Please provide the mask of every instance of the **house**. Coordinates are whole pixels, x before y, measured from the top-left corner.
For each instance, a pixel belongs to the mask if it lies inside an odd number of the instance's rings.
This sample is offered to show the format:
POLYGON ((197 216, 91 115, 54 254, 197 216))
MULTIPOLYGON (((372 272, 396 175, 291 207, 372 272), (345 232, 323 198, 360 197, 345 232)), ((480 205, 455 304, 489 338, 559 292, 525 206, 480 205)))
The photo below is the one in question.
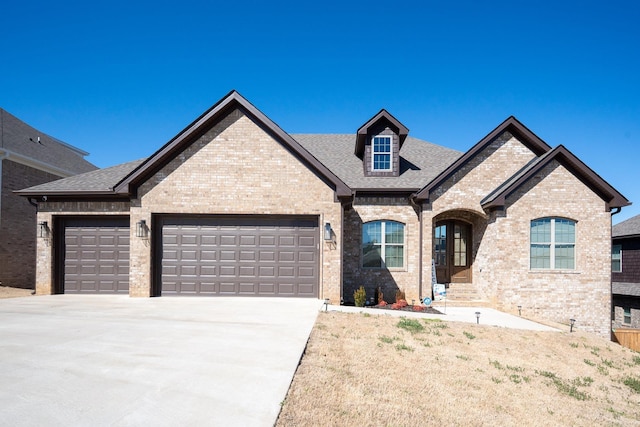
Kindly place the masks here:
POLYGON ((43 225, 43 238, 38 239, 37 293, 126 293, 135 297, 178 295, 234 295, 327 298, 333 303, 352 303, 354 290, 364 285, 370 299, 380 287, 387 301, 393 301, 396 289, 402 289, 409 300, 431 296, 432 262, 440 283, 447 283, 451 293, 470 294, 488 306, 515 312, 520 305, 523 314, 565 323, 575 317, 577 327, 609 337, 610 329, 610 259, 611 215, 630 202, 562 145, 552 148, 512 116, 508 118, 464 154, 410 137, 407 127, 383 109, 349 135, 289 135, 237 92, 232 91, 148 158, 19 191, 20 195, 38 200, 38 220, 43 225))
POLYGON ((13 191, 93 170, 97 168, 83 158, 88 153, 45 134, 30 126, 3 109, 0 110, 0 285, 25 288, 34 288, 35 278, 36 235, 34 231, 36 222, 36 211, 27 199, 17 196, 13 191))
POLYGON ((611 263, 612 277, 612 297, 613 301, 612 322, 614 328, 631 328, 640 329, 640 214, 613 226, 612 232, 612 259, 611 263))

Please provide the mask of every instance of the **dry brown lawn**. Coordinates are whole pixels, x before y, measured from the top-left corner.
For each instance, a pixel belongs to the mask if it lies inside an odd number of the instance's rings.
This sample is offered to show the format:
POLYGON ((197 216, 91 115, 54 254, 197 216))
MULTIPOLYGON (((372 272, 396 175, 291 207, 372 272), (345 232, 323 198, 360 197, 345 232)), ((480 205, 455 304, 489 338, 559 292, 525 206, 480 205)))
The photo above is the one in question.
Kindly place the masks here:
POLYGON ((464 323, 402 318, 380 315, 321 312, 319 316, 279 416, 277 426, 417 426, 421 425, 508 426, 640 426, 640 354, 598 337, 580 332, 535 332, 464 323))

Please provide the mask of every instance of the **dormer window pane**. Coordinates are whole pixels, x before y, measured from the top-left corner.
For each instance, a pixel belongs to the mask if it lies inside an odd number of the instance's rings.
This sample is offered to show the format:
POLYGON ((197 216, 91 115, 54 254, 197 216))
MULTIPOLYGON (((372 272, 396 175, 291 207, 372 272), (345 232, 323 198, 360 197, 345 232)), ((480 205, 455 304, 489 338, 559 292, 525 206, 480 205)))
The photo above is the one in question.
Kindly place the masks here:
POLYGON ((391 136, 376 136, 373 138, 372 149, 372 163, 374 171, 391 171, 391 136))

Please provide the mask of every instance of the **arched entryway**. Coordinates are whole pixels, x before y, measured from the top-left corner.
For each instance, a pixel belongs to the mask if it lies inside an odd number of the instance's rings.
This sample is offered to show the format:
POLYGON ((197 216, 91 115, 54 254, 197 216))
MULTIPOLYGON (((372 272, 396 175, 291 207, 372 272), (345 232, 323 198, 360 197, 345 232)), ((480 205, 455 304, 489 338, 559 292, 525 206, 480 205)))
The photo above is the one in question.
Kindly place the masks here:
POLYGON ((434 233, 434 256, 437 279, 438 283, 471 283, 472 279, 472 267, 473 229, 471 223, 457 219, 443 219, 435 222, 434 233))

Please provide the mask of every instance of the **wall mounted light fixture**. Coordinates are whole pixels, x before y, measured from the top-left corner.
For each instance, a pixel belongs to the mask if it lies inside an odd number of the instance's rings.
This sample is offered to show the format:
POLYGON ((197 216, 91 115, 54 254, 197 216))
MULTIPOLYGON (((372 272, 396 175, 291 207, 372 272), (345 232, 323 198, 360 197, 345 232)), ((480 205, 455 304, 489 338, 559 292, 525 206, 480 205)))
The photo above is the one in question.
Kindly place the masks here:
POLYGON ((47 221, 43 221, 38 223, 38 237, 41 238, 48 238, 49 236, 49 230, 48 223, 47 221))
POLYGON ((136 223, 136 237, 141 238, 147 238, 148 236, 148 231, 149 231, 145 220, 141 220, 136 223))
POLYGON ((324 240, 327 241, 332 241, 333 229, 332 231, 331 224, 328 222, 326 222, 324 228, 324 240))

